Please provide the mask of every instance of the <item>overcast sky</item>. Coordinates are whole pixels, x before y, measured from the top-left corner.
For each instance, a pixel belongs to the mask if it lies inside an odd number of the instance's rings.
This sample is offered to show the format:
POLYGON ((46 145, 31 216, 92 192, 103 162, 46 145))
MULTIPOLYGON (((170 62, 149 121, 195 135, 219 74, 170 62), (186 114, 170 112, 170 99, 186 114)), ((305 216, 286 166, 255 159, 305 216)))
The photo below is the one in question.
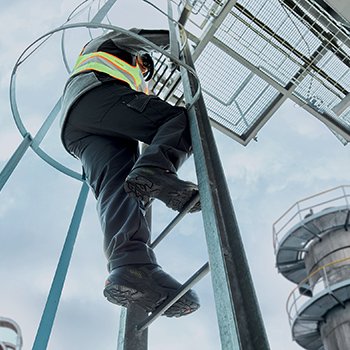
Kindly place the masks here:
MULTIPOLYGON (((292 341, 285 308, 285 302, 294 285, 284 279, 276 270, 272 242, 272 223, 297 200, 329 188, 348 183, 350 168, 347 148, 342 145, 326 126, 292 103, 287 101, 258 134, 258 142, 253 141, 245 148, 219 132, 215 133, 260 304, 272 350, 295 350, 301 348, 292 341)), ((31 348, 60 252, 80 188, 80 182, 64 175, 41 160, 33 151, 29 150, 0 194, 0 276, 1 280, 0 305, 0 316, 14 319, 21 327, 24 339, 24 350, 31 348)), ((50 350, 92 349, 111 350, 116 348, 120 308, 107 302, 102 295, 104 281, 107 275, 105 259, 102 252, 102 237, 95 209, 95 201, 90 194, 87 204, 49 345, 50 350)), ((20 142, 21 137, 12 119, 9 100, 9 82, 12 69, 21 52, 38 37, 63 23, 78 1, 59 0, 53 1, 37 0, 29 1, 2 1, 0 16, 0 93, 0 167, 1 170, 20 142)), ((59 48, 61 38, 56 34, 34 55, 20 67, 17 76, 19 109, 28 130, 34 135, 61 93, 67 74, 63 66, 59 48)), ((202 307, 193 315, 179 319, 160 318, 150 329, 149 350, 220 350, 220 345, 215 310, 209 274, 195 287, 202 300, 202 307)), ((159 247, 156 252, 161 265, 178 279, 184 281, 207 260, 206 246, 199 213, 188 216, 159 247)), ((153 10, 137 0, 119 0, 113 24, 123 27, 166 27, 166 20, 153 10)), ((56 124, 42 147, 50 154, 79 172, 79 163, 65 154, 59 142, 58 129, 56 124)), ((67 34, 68 57, 73 60, 88 37, 87 31, 75 30, 67 34)), ((153 231, 156 236, 175 214, 157 202, 154 207, 153 231)), ((192 158, 181 170, 180 176, 195 181, 192 158)))

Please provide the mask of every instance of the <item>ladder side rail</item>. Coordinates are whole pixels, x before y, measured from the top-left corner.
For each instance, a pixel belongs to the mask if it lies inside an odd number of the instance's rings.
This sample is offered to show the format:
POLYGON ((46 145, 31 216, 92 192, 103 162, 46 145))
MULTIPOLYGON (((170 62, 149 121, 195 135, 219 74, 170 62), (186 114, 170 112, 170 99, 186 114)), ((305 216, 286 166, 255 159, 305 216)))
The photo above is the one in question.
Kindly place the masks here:
MULTIPOLYGON (((208 247, 209 259, 211 266, 213 286, 222 345, 222 349, 267 350, 269 347, 254 289, 237 222, 232 205, 220 160, 218 156, 215 142, 205 110, 204 102, 201 98, 196 106, 199 111, 197 120, 196 113, 192 108, 189 112, 195 162, 202 202, 202 212, 208 247)), ((189 86, 185 87, 185 97, 192 98, 192 94, 188 90, 189 86)))
POLYGON ((148 350, 148 328, 140 330, 137 329, 137 325, 148 316, 147 312, 136 305, 131 304, 126 308, 122 308, 120 316, 118 337, 117 346, 117 350, 148 350))
MULTIPOLYGON (((130 305, 126 308, 123 307, 120 315, 119 328, 117 343, 117 350, 148 350, 148 328, 141 330, 137 330, 137 325, 148 316, 148 313, 144 310, 136 305, 130 305)), ((151 205, 146 209, 145 216, 146 220, 151 231, 152 227, 152 207, 151 205)), ((147 147, 147 144, 142 144, 141 151, 144 152, 147 147)))
POLYGON ((16 150, 0 173, 0 192, 15 169, 27 150, 32 143, 32 138, 31 136, 28 132, 24 137, 22 141, 16 150))
POLYGON ((82 186, 76 205, 68 231, 61 254, 52 283, 46 303, 34 342, 32 350, 46 350, 60 299, 72 254, 77 235, 84 209, 88 194, 89 188, 86 182, 84 180, 82 186))
MULTIPOLYGON (((213 286, 222 345, 222 349, 227 350, 237 349, 250 350, 268 350, 269 346, 253 285, 241 237, 215 141, 202 94, 194 107, 188 110, 193 144, 194 156, 202 204, 202 212, 207 241, 213 286)), ((192 101, 192 93, 198 90, 198 83, 196 79, 181 68, 182 77, 186 101, 192 101)), ((194 69, 194 64, 188 45, 186 45, 183 54, 185 63, 194 69)))

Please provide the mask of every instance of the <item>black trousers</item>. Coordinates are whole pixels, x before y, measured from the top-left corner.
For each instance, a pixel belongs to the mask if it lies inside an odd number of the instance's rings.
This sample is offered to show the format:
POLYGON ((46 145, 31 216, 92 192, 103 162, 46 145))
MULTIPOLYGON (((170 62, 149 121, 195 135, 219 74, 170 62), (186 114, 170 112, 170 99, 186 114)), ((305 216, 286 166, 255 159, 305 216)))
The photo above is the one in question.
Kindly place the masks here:
POLYGON ((144 166, 158 167, 175 173, 180 166, 191 153, 191 141, 186 110, 181 107, 174 107, 158 98, 137 92, 117 82, 108 82, 91 90, 82 96, 72 107, 69 113, 63 133, 63 142, 69 151, 81 160, 88 182, 97 200, 97 209, 102 229, 104 233, 104 249, 108 262, 108 269, 111 270, 117 267, 130 264, 138 264, 157 263, 152 249, 148 246, 150 239, 150 230, 142 209, 142 204, 136 199, 128 196, 123 187, 125 179, 133 168, 144 166), (149 145, 143 154, 139 156, 138 140, 149 145))

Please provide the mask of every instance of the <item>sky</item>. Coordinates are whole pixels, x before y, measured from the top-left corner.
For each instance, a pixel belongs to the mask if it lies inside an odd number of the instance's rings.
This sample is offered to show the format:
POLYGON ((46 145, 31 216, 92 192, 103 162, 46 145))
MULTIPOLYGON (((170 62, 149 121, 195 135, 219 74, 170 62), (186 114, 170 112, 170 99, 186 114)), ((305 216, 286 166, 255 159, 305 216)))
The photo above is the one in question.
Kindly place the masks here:
MULTIPOLYGON (((336 186, 348 184, 350 166, 347 150, 326 126, 292 102, 286 101, 258 134, 258 139, 244 147, 218 131, 214 132, 240 229, 270 344, 272 350, 296 350, 300 348, 292 339, 285 309, 286 299, 295 286, 277 273, 272 240, 272 225, 282 213, 298 200, 336 186)), ((80 182, 61 173, 46 163, 30 149, 25 155, 0 194, 0 316, 12 318, 22 329, 25 350, 31 348, 80 188, 80 182)), ((104 281, 107 276, 106 265, 102 250, 102 235, 97 216, 93 196, 89 195, 48 348, 52 350, 91 349, 111 350, 116 348, 120 308, 107 302, 102 295, 104 281)), ((22 140, 13 120, 10 108, 9 91, 11 73, 17 59, 27 46, 39 37, 62 24, 79 1, 58 0, 52 1, 34 0, 29 3, 21 0, 1 3, 0 20, 1 33, 7 33, 0 37, 0 170, 4 166, 22 140)), ((61 94, 67 75, 61 57, 59 35, 55 35, 20 66, 17 73, 17 99, 20 113, 28 130, 34 135, 61 94)), ((149 329, 149 350, 220 350, 220 345, 213 294, 209 274, 195 288, 201 299, 201 307, 195 314, 179 319, 160 318, 149 329)), ((156 250, 160 265, 180 281, 184 281, 207 260, 207 251, 200 213, 188 215, 156 250)), ((166 20, 151 8, 137 0, 118 0, 114 24, 126 28, 133 27, 166 28, 166 20)), ((42 145, 45 151, 76 171, 80 169, 79 163, 64 152, 59 140, 58 127, 56 121, 42 145)), ((68 60, 71 64, 88 37, 87 30, 79 29, 67 33, 68 60)), ((157 235, 174 216, 172 212, 156 201, 153 211, 153 236, 157 235)), ((193 159, 189 159, 180 171, 180 177, 196 182, 193 159)), ((10 335, 0 332, 0 340, 10 335)), ((157 1, 162 6, 165 10, 165 2, 157 1)))

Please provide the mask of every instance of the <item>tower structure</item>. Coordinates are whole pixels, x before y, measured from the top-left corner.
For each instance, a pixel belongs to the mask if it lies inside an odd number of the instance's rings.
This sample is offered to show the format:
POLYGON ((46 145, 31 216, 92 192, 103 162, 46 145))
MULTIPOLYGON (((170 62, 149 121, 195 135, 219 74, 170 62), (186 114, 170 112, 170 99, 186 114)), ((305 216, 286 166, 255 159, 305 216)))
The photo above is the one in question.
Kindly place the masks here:
MULTIPOLYGON (((346 349, 350 347, 349 327, 350 323, 350 313, 349 304, 350 296, 349 247, 350 239, 348 234, 349 216, 349 186, 341 186, 300 201, 290 208, 273 226, 274 242, 276 257, 276 265, 280 273, 289 280, 298 285, 289 296, 287 303, 287 311, 292 331, 293 339, 304 348, 315 350, 325 349, 329 350, 346 349)), ((345 65, 349 66, 350 20, 349 13, 350 8, 348 1, 338 0, 306 0, 296 1, 282 0, 283 4, 299 19, 310 26, 311 32, 328 41, 326 48, 341 43, 345 44, 339 52, 333 51, 338 59, 343 56, 345 65)), ((350 95, 347 91, 340 100, 332 106, 319 109, 327 112, 330 117, 339 116, 348 109, 350 102, 350 95)), ((309 100, 317 110, 320 101, 316 98, 309 100)))
POLYGON ((304 348, 310 350, 337 350, 350 348, 350 238, 349 234, 350 212, 350 186, 340 186, 299 201, 278 219, 273 226, 277 270, 286 278, 297 285, 290 295, 287 302, 287 311, 294 340, 304 348))
POLYGON ((4 338, 0 338, 0 350, 20 350, 22 349, 22 345, 23 343, 21 330, 19 326, 16 322, 11 319, 3 317, 0 317, 0 330, 6 329, 7 330, 11 331, 11 333, 13 333, 11 337, 7 336, 6 335, 6 339, 4 338))

